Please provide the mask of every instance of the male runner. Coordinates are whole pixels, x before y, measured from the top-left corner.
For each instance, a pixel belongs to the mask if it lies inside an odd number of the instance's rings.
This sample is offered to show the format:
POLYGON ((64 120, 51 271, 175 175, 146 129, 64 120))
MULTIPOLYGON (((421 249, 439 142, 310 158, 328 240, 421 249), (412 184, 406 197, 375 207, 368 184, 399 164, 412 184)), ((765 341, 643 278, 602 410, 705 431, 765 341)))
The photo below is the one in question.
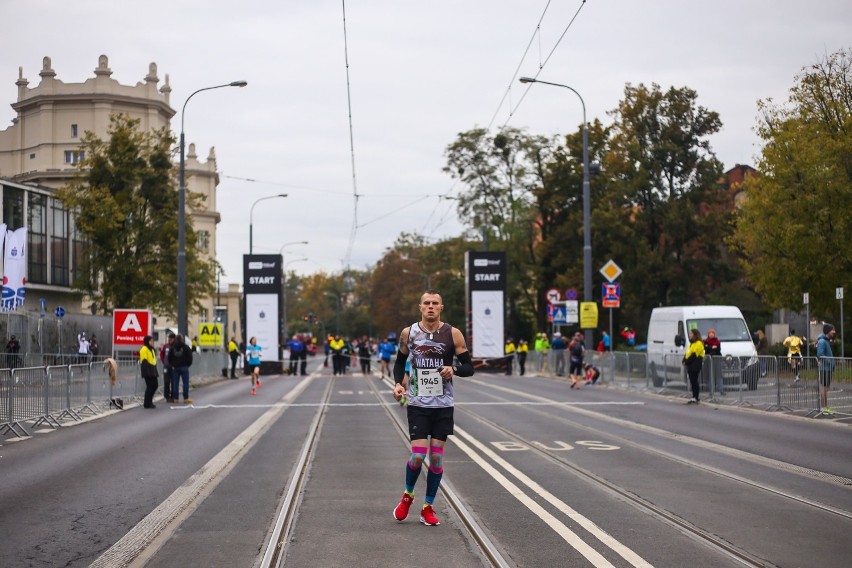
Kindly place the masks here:
POLYGON ((440 315, 444 307, 438 290, 427 290, 421 297, 419 305, 421 320, 404 329, 400 335, 399 350, 393 371, 396 384, 392 395, 398 402, 407 390, 408 396, 408 421, 412 452, 406 468, 405 491, 393 514, 398 522, 406 518, 414 496, 414 488, 428 449, 429 457, 425 502, 421 511, 420 522, 433 527, 440 524, 432 506, 438 491, 443 471, 442 462, 446 438, 453 433, 453 375, 468 377, 474 374, 471 357, 462 334, 458 329, 440 320, 440 315), (405 373, 406 360, 410 361, 410 376, 405 373), (454 356, 458 358, 460 366, 453 368, 454 356))

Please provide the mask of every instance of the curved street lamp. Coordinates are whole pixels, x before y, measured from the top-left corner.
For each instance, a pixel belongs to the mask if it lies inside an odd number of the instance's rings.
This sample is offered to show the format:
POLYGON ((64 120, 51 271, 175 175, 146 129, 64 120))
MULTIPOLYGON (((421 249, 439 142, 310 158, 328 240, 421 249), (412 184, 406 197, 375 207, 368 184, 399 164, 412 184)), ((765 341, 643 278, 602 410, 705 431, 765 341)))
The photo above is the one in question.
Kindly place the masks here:
MULTIPOLYGON (((543 81, 528 77, 522 77, 518 79, 522 83, 539 83, 568 89, 578 96, 582 105, 583 117, 583 131, 582 135, 583 145, 583 208, 584 230, 583 265, 584 284, 583 289, 584 302, 592 302, 591 252, 590 207, 589 162, 588 149, 588 136, 586 116, 586 107, 582 96, 573 88, 567 85, 543 81)), ((585 334, 585 346, 587 350, 592 350, 592 333, 585 334)))
POLYGON ((275 195, 262 197, 256 200, 252 205, 250 209, 250 224, 249 226, 250 230, 249 234, 250 238, 250 254, 254 253, 253 252, 253 211, 256 204, 262 201, 270 199, 279 198, 286 198, 289 194, 277 194, 275 195))
POLYGON ((247 81, 234 81, 230 83, 199 89, 189 95, 183 105, 181 112, 180 150, 179 173, 179 195, 178 256, 177 261, 178 267, 177 286, 178 290, 177 321, 178 332, 186 338, 187 332, 186 256, 186 225, 185 214, 186 202, 185 171, 185 142, 184 125, 185 109, 190 99, 195 95, 203 91, 227 87, 247 87, 247 81))

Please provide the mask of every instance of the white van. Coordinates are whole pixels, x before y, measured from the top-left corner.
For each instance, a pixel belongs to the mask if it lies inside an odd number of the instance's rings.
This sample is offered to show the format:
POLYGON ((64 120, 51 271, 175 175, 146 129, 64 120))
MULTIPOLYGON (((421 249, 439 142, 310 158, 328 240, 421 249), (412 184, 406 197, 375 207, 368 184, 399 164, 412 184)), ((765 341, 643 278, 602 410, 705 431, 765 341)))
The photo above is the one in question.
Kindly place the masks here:
POLYGON ((700 331, 702 338, 706 338, 707 330, 714 329, 721 343, 722 359, 721 370, 725 384, 746 384, 749 390, 755 390, 759 379, 757 352, 742 313, 736 306, 707 305, 703 306, 684 306, 655 308, 652 312, 647 335, 648 373, 656 387, 662 386, 665 379, 686 380, 680 364, 688 341, 688 332, 695 327, 700 331))

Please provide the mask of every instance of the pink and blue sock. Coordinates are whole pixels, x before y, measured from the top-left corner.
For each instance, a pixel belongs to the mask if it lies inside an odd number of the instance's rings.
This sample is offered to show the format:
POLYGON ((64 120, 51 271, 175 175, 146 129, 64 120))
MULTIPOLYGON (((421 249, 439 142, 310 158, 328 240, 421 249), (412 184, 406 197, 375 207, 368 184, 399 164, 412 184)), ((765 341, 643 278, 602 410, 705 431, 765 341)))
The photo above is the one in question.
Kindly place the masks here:
POLYGON ((439 446, 432 446, 430 450, 430 462, 427 475, 425 503, 430 505, 434 502, 442 478, 443 470, 442 464, 444 449, 439 446))

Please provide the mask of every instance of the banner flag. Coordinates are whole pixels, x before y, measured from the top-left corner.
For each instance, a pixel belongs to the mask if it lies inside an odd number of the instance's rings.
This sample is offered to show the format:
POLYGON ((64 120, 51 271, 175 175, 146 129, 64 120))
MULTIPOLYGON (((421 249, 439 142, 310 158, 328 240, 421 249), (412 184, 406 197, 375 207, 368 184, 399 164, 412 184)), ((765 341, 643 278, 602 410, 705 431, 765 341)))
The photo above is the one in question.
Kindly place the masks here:
POLYGON ((2 293, 2 303, 0 307, 3 311, 14 311, 24 303, 27 268, 26 246, 27 236, 27 228, 23 227, 13 231, 6 231, 6 225, 1 225, 5 238, 4 271, 2 293))

